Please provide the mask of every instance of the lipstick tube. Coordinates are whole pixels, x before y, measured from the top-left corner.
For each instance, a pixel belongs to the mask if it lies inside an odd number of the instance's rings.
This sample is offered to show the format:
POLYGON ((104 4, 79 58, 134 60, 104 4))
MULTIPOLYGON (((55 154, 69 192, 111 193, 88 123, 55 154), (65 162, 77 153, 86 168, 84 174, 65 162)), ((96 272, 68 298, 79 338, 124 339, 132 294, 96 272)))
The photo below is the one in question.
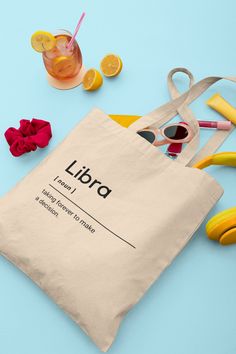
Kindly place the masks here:
POLYGON ((198 121, 200 127, 205 128, 215 128, 221 130, 230 130, 232 125, 230 121, 198 121))

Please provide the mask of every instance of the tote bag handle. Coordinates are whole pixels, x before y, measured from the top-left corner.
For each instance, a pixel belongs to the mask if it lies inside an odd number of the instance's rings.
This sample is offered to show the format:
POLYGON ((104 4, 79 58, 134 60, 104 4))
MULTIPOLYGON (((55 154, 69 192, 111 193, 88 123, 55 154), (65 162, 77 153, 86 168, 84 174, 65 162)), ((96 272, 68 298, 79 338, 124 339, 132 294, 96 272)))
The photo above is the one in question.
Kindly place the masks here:
POLYGON ((225 79, 236 83, 236 77, 208 77, 193 85, 194 80, 193 76, 186 68, 176 68, 171 71, 168 76, 168 85, 171 95, 174 99, 151 112, 149 114, 142 117, 131 125, 129 128, 136 132, 149 126, 155 125, 158 128, 170 120, 178 114, 180 115, 183 121, 187 122, 193 131, 194 135, 193 139, 191 141, 179 156, 177 161, 185 165, 194 165, 195 161, 200 159, 215 152, 217 149, 231 132, 233 128, 229 131, 222 131, 218 130, 209 140, 205 146, 201 149, 197 155, 196 154, 199 143, 199 128, 198 123, 188 105, 192 102, 204 92, 212 85, 221 79, 225 79), (181 95, 180 94, 173 82, 173 75, 177 72, 182 72, 188 75, 190 82, 190 89, 181 95))

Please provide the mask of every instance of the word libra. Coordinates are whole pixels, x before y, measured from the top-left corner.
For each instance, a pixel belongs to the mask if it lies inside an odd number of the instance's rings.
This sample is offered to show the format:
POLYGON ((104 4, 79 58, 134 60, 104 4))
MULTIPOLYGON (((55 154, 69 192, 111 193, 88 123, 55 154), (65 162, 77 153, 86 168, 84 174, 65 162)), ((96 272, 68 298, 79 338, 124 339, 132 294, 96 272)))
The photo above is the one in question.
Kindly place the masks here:
POLYGON ((102 184, 102 182, 97 179, 94 179, 89 172, 90 172, 90 169, 85 166, 81 167, 83 168, 78 168, 77 165, 77 160, 74 160, 65 170, 66 172, 75 178, 80 182, 84 184, 87 184, 90 189, 94 189, 96 190, 98 195, 104 198, 106 198, 112 191, 111 189, 106 186, 102 184))

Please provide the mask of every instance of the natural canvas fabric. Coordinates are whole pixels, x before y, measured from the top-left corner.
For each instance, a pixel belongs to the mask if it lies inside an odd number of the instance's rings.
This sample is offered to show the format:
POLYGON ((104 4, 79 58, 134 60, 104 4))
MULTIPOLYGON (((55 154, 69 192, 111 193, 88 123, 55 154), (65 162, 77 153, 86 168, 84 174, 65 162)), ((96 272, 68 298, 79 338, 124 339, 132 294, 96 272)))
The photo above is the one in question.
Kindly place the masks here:
MULTIPOLYGON (((136 134, 136 130, 155 122, 161 124, 176 114, 179 107, 189 100, 188 92, 160 109, 134 123, 129 129, 123 128, 98 109, 94 109, 78 124, 64 141, 36 168, 0 200, 0 253, 22 270, 80 325, 102 351, 107 351, 114 339, 122 318, 140 299, 147 290, 185 245, 222 194, 222 189, 215 180, 205 172, 185 166, 193 156, 194 143, 182 160, 172 161, 160 151, 136 134)), ((195 89, 196 85, 191 88, 192 101, 206 86, 195 89)), ((196 127, 195 121, 191 117, 189 124, 196 127)))

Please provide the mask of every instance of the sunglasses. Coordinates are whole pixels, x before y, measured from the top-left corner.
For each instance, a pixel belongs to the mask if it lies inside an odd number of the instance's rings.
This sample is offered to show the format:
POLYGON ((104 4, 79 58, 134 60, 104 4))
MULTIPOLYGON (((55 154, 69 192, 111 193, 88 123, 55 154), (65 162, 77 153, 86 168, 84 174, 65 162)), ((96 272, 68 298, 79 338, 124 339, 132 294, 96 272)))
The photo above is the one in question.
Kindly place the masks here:
POLYGON ((172 124, 164 127, 161 129, 151 129, 147 128, 137 132, 141 137, 147 140, 147 141, 155 146, 160 146, 165 145, 171 143, 185 143, 189 142, 192 138, 193 134, 191 130, 187 125, 180 123, 175 123, 177 124, 172 124), (157 139, 158 135, 160 135, 164 138, 161 140, 157 139))

